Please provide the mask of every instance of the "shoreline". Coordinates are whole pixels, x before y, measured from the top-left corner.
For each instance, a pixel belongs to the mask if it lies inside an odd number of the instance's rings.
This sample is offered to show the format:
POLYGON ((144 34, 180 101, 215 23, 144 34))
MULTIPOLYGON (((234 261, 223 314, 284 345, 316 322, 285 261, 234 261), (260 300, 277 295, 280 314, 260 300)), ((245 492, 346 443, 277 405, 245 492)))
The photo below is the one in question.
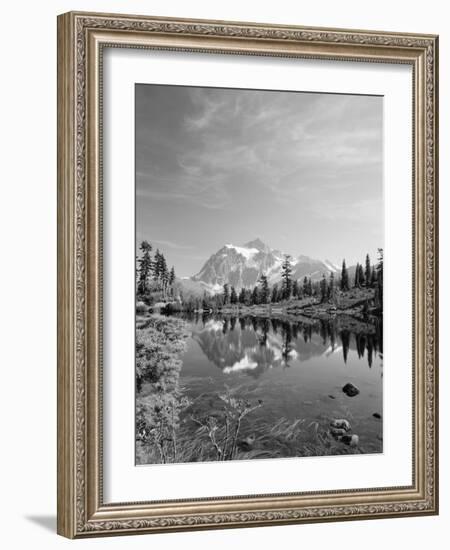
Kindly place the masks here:
POLYGON ((313 325, 319 322, 336 322, 342 330, 352 330, 356 332, 366 331, 375 331, 377 326, 382 322, 382 313, 370 304, 373 299, 372 293, 367 291, 343 293, 338 300, 338 305, 333 302, 319 302, 314 299, 309 298, 276 303, 251 305, 241 304, 227 304, 221 307, 207 309, 202 307, 192 310, 185 309, 179 304, 161 304, 159 308, 154 308, 152 312, 168 315, 184 314, 205 315, 221 315, 229 317, 240 317, 247 316, 278 319, 287 321, 313 325))

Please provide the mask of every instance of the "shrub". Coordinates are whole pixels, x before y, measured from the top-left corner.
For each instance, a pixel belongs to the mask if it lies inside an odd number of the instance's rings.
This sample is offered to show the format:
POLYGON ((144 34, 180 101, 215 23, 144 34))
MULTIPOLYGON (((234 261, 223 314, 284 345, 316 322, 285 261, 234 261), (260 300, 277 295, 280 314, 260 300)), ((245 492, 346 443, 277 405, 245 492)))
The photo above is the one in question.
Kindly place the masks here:
POLYGON ((175 462, 177 458, 177 432, 179 425, 179 412, 188 405, 188 401, 181 393, 178 388, 181 365, 180 354, 184 349, 187 335, 185 322, 179 319, 156 316, 152 316, 143 324, 136 328, 136 380, 138 392, 140 392, 143 381, 150 382, 150 392, 144 397, 138 395, 136 411, 136 436, 138 452, 138 460, 149 461, 143 458, 143 454, 153 462, 175 462))
POLYGON ((136 304, 136 312, 139 313, 144 313, 148 311, 148 307, 144 302, 140 301, 139 300, 136 304))

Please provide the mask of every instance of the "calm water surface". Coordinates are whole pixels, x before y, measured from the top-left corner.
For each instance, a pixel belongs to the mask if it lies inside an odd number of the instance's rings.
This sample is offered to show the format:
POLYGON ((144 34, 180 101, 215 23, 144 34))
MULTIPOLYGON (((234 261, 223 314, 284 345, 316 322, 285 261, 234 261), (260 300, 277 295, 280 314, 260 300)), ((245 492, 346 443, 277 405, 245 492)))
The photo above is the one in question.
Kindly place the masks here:
POLYGON ((306 423, 317 422, 325 428, 333 418, 345 418, 351 422, 353 433, 359 434, 361 452, 382 452, 382 420, 374 417, 373 413, 382 414, 382 330, 367 325, 367 331, 359 327, 357 333, 349 330, 338 330, 335 322, 318 322, 314 325, 275 319, 198 316, 187 318, 190 335, 184 352, 180 383, 185 393, 194 400, 200 396, 211 396, 211 406, 214 407, 214 395, 228 388, 247 399, 263 399, 264 405, 253 414, 270 423, 275 423, 283 418, 289 420, 304 419, 306 423), (360 389, 359 395, 350 398, 341 390, 349 381, 360 389))

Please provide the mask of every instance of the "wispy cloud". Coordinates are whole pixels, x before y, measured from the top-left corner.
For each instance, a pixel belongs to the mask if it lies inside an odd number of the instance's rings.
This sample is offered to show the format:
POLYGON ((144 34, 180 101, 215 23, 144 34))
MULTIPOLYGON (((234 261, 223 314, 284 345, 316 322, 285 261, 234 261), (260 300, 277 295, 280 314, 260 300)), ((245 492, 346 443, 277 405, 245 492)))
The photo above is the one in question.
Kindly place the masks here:
MULTIPOLYGON (((204 206, 222 208, 230 201, 226 194, 233 186, 232 177, 252 178, 274 195, 273 199, 279 202, 299 198, 309 185, 350 187, 358 184, 359 172, 372 166, 381 171, 381 131, 380 118, 368 103, 354 97, 311 94, 302 104, 292 93, 263 95, 257 92, 239 94, 207 89, 190 89, 189 94, 195 114, 185 115, 184 122, 189 132, 189 141, 184 149, 175 156, 184 188, 192 185, 198 192, 170 193, 165 185, 164 195, 185 201, 204 193, 207 198, 204 206)), ((156 192, 153 198, 161 198, 161 193, 156 192)))
POLYGON ((357 224, 369 225, 382 228, 383 208, 381 197, 353 200, 342 201, 336 200, 330 200, 325 197, 319 202, 314 202, 311 209, 315 216, 319 218, 328 220, 336 223, 342 221, 351 222, 357 224))
POLYGON ((194 248, 192 245, 186 245, 163 239, 153 239, 153 242, 158 244, 161 245, 166 246, 170 248, 182 250, 188 250, 194 248))
POLYGON ((183 203, 188 202, 197 206, 210 209, 220 209, 227 205, 231 200, 223 183, 223 178, 218 175, 207 179, 200 176, 194 176, 187 173, 183 175, 154 176, 150 173, 141 173, 137 175, 137 188, 136 195, 140 198, 146 198, 158 201, 174 201, 183 203))
POLYGON ((189 131, 202 130, 214 123, 214 119, 220 116, 220 112, 228 107, 226 102, 221 100, 220 96, 214 96, 202 89, 189 89, 188 93, 194 106, 197 107, 195 115, 189 114, 185 115, 184 123, 189 131))
MULTIPOLYGON (((382 98, 348 95, 143 85, 137 88, 136 135, 136 186, 140 215, 154 223, 154 234, 173 244, 196 242, 192 252, 166 244, 174 259, 185 265, 200 259, 199 251, 211 254, 218 242, 244 242, 256 236, 269 235, 270 244, 314 256, 323 247, 325 257, 332 257, 337 248, 348 244, 348 237, 343 232, 354 219, 360 231, 352 236, 352 240, 363 242, 369 234, 380 236, 382 206, 382 98), (172 229, 164 233, 165 224, 172 229), (301 237, 303 248, 297 246, 301 237)), ((337 254, 348 254, 347 250, 336 250, 337 254)))

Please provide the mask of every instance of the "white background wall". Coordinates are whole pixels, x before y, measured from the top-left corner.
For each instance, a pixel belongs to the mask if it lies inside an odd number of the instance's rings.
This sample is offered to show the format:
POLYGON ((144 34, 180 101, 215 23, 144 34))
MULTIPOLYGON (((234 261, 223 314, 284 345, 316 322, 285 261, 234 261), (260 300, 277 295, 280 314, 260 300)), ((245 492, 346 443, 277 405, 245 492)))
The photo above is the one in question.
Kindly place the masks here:
MULTIPOLYGON (((375 2, 321 0, 317 2, 227 0, 216 2, 197 0, 143 1, 131 0, 69 0, 37 2, 20 0, 2 5, 0 115, 1 165, 0 236, 1 241, 0 294, 1 373, 0 416, 1 421, 0 490, 1 546, 6 549, 19 548, 50 549, 78 545, 83 547, 146 548, 171 549, 180 547, 201 549, 297 547, 303 546, 347 548, 349 543, 369 549, 379 549, 399 542, 410 550, 422 548, 443 548, 449 529, 450 512, 449 479, 450 446, 449 351, 441 344, 441 513, 439 517, 368 521, 105 539, 71 542, 56 535, 56 308, 56 15, 71 9, 293 24, 432 33, 440 34, 441 146, 441 262, 443 274, 449 269, 450 197, 448 184, 450 165, 449 156, 450 86, 448 68, 450 41, 446 3, 437 0, 398 2, 379 0, 375 2)), ((441 292, 441 330, 444 342, 449 328, 449 286, 443 277, 441 292)))

